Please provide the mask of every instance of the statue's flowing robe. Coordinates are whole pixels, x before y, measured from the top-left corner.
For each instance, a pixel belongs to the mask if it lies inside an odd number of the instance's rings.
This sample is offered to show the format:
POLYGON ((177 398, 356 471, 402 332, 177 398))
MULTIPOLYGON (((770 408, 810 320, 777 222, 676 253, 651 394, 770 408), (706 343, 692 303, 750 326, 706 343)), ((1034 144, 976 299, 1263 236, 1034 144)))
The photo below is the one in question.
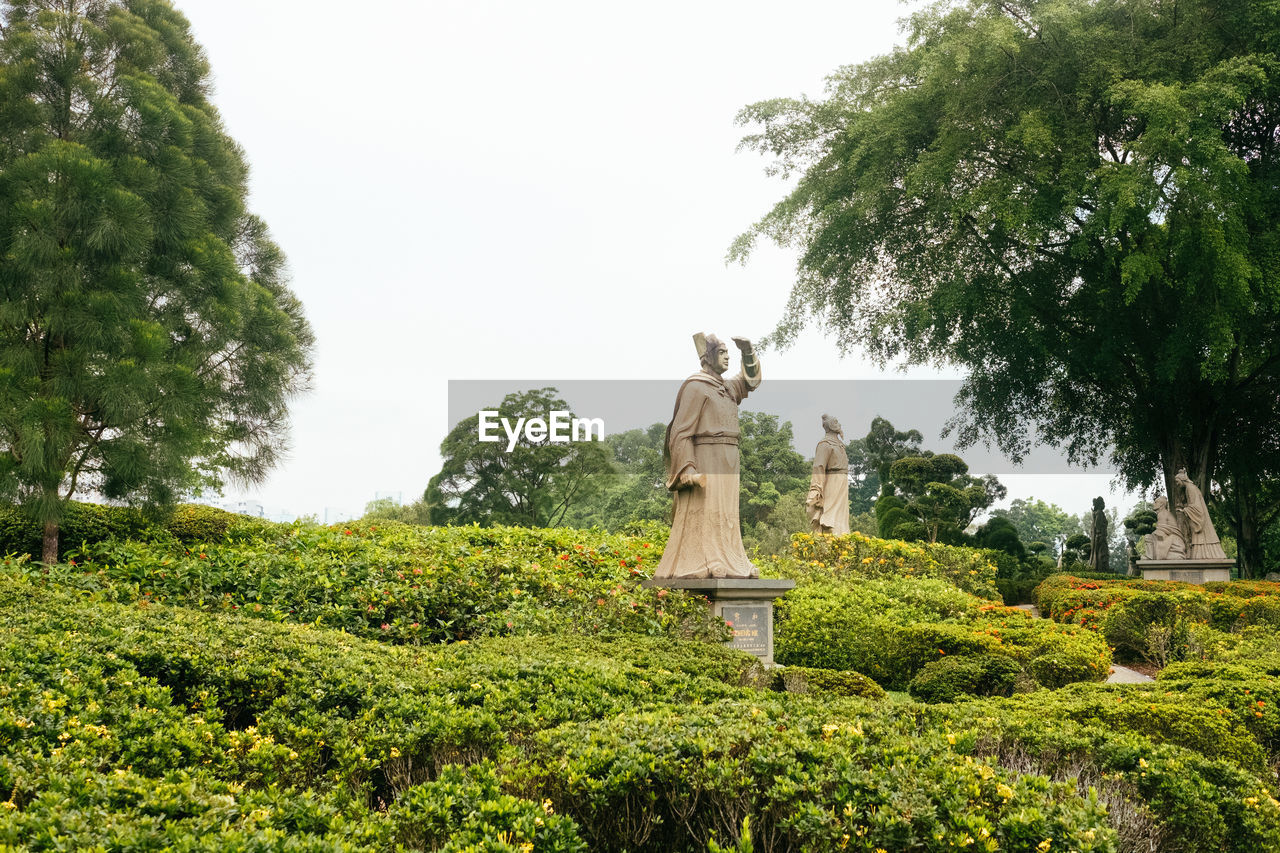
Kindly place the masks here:
POLYGON ((687 378, 679 390, 672 419, 666 433, 667 488, 674 492, 671 534, 654 576, 658 578, 755 578, 760 574, 744 552, 739 521, 739 439, 738 404, 759 385, 760 377, 749 378, 742 374, 727 380, 706 370, 687 378), (681 474, 688 469, 707 476, 706 486, 678 487, 681 474))
POLYGON ((849 485, 848 474, 848 461, 846 449, 839 439, 827 436, 816 447, 809 495, 816 493, 820 507, 808 506, 808 514, 817 531, 840 535, 848 534, 850 530, 848 496, 849 485))
POLYGON ((1186 496, 1183 514, 1187 522, 1190 535, 1188 539, 1189 549, 1188 558, 1193 559, 1224 559, 1225 555, 1209 515, 1202 493, 1194 483, 1186 482, 1183 487, 1186 496))

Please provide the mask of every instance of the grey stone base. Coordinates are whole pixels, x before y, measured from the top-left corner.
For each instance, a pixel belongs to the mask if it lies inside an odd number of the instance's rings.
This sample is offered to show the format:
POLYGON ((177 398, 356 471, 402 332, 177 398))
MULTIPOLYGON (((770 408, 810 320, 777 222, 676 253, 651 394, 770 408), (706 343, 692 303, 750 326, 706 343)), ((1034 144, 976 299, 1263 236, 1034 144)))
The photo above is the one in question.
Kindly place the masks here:
POLYGON ((773 666, 773 601, 795 587, 795 582, 790 580, 714 578, 652 578, 641 583, 643 587, 677 589, 694 592, 707 597, 713 614, 725 620, 733 630, 733 637, 726 645, 755 655, 767 666, 773 666))
POLYGON ((1233 559, 1138 560, 1137 564, 1144 580, 1178 581, 1197 584, 1203 584, 1209 582, 1230 581, 1232 568, 1237 562, 1233 559))

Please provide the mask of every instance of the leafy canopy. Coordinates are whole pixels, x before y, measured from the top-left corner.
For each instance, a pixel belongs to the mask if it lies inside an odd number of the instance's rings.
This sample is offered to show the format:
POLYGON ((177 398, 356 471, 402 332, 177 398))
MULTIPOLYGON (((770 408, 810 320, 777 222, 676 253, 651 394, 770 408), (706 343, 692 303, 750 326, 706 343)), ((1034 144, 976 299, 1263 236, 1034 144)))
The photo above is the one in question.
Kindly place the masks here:
POLYGON ((1280 6, 1243 0, 1185 0, 1173 4, 1127 0, 974 0, 933 4, 910 18, 905 48, 832 75, 825 100, 776 99, 745 107, 739 118, 756 129, 743 144, 771 156, 775 173, 799 176, 795 189, 734 245, 729 255, 742 260, 760 235, 800 250, 797 279, 776 339, 785 343, 811 322, 884 360, 965 365, 959 426, 962 440, 991 439, 1016 460, 1039 438, 1064 447, 1073 460, 1092 464, 1108 454, 1132 484, 1146 484, 1185 465, 1204 491, 1213 476, 1240 477, 1275 457, 1250 453, 1280 431, 1280 160, 1280 6))

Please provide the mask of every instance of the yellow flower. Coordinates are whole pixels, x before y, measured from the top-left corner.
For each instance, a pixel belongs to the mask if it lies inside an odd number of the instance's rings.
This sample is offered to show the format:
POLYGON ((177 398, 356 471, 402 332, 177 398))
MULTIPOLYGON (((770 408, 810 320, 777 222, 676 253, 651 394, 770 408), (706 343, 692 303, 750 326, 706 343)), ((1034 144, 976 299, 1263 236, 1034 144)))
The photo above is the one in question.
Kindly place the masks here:
POLYGON ((1052 841, 1051 839, 1044 839, 1036 848, 1039 853, 1047 853, 1050 849, 1052 841))

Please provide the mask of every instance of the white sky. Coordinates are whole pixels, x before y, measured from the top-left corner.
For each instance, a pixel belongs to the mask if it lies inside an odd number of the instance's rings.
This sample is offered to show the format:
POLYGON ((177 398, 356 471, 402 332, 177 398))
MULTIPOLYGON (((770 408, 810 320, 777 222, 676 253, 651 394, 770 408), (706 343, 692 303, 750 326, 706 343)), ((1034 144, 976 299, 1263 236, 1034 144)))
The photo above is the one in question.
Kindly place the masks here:
MULTIPOLYGON (((439 444, 447 432, 446 384, 449 379, 529 379, 682 378, 694 369, 690 333, 700 330, 759 338, 779 320, 792 282, 793 256, 762 245, 746 268, 723 264, 728 243, 784 195, 788 185, 764 175, 761 157, 734 149, 743 131, 732 120, 742 105, 771 97, 820 96, 829 72, 889 51, 901 38, 896 21, 910 6, 879 2, 651 2, 647 3, 369 0, 356 5, 294 0, 177 0, 213 67, 216 105, 251 164, 252 205, 289 256, 294 284, 318 337, 313 390, 292 405, 292 454, 265 484, 227 497, 257 499, 270 514, 355 515, 379 492, 417 498, 440 465, 439 444)), ((788 352, 762 354, 767 379, 850 379, 882 375, 863 359, 839 359, 833 343, 813 332, 788 352)), ((1003 477, 1013 497, 1040 497, 1080 514, 1094 494, 1110 494, 1108 473, 1081 476, 1003 477)), ((868 424, 844 424, 849 437, 865 434, 868 424)), ((1118 494, 1107 501, 1127 508, 1133 499, 1118 494)))

